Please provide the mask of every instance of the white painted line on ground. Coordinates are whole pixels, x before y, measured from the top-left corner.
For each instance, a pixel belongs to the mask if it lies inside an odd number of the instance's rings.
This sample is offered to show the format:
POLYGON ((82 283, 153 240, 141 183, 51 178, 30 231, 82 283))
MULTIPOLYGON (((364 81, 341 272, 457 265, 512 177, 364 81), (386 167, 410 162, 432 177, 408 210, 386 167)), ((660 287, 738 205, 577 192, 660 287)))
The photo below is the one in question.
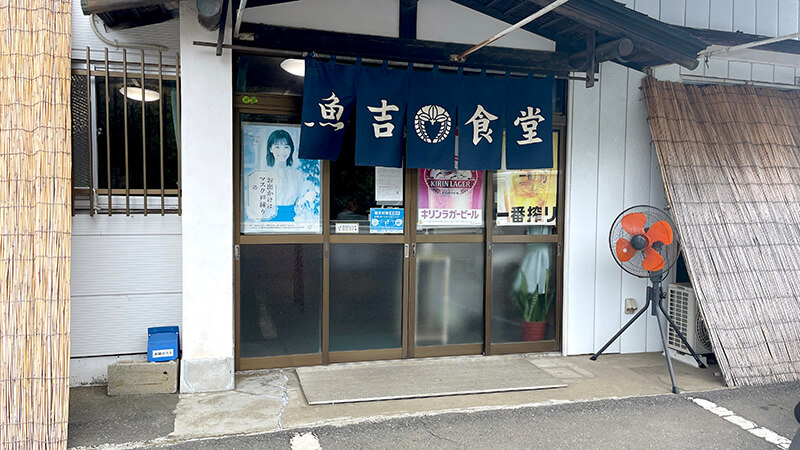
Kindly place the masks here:
POLYGON ((760 427, 753 422, 735 414, 731 411, 708 400, 700 398, 687 397, 692 401, 699 406, 731 423, 736 425, 754 435, 765 440, 770 443, 784 450, 789 449, 792 441, 764 427, 760 427))
POLYGON ((321 447, 319 441, 315 435, 311 432, 307 432, 302 434, 297 433, 291 438, 290 442, 292 450, 321 450, 321 447))

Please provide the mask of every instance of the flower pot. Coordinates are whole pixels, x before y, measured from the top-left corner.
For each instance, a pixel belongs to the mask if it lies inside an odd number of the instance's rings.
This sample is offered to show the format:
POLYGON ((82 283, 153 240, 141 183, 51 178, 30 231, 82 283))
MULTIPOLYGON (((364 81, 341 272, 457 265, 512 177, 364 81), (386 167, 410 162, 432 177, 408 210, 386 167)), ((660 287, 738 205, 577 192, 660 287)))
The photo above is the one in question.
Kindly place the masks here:
POLYGON ((546 326, 546 322, 534 322, 522 321, 522 341, 539 341, 543 340, 546 326))

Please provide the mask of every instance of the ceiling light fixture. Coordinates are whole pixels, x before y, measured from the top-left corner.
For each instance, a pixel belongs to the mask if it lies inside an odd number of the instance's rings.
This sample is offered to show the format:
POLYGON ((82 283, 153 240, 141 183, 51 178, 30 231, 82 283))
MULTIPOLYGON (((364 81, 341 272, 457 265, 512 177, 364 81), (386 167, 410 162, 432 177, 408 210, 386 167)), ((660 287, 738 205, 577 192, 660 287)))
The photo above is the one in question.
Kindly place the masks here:
MULTIPOLYGON (((142 89, 137 86, 130 86, 126 87, 119 88, 119 92, 124 95, 128 98, 135 101, 142 101, 142 89)), ((149 89, 144 89, 144 101, 149 102, 156 101, 160 99, 160 94, 156 91, 149 89)))
POLYGON ((281 68, 287 72, 295 76, 304 77, 305 71, 305 61, 302 59, 291 58, 283 60, 280 64, 281 68))

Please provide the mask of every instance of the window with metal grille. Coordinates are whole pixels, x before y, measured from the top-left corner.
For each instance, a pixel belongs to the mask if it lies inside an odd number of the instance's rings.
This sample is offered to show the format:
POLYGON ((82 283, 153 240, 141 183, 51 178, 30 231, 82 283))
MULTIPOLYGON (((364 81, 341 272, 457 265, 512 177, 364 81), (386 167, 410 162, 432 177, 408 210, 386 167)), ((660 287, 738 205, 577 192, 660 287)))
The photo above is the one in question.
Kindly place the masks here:
POLYGON ((72 112, 73 186, 73 214, 181 214, 180 169, 180 91, 179 64, 164 66, 162 53, 146 57, 142 51, 132 62, 125 50, 122 54, 122 61, 109 61, 107 49, 102 60, 92 60, 88 48, 86 60, 74 60, 71 90, 72 112))

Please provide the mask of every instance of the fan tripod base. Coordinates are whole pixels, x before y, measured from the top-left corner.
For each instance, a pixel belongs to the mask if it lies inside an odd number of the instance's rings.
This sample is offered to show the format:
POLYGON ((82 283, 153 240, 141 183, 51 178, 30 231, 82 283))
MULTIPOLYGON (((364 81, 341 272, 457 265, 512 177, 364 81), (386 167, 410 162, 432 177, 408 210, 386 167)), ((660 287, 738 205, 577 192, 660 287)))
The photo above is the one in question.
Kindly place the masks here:
POLYGON ((590 357, 591 360, 595 360, 634 322, 651 306, 651 315, 656 317, 658 323, 667 364, 672 384, 672 392, 676 394, 680 392, 676 384, 668 348, 666 330, 659 319, 659 315, 663 315, 666 320, 676 333, 697 362, 700 368, 706 367, 692 348, 665 309, 662 302, 660 284, 661 286, 661 276, 651 277, 653 287, 648 287, 646 302, 642 309, 632 318, 597 352, 590 357))

